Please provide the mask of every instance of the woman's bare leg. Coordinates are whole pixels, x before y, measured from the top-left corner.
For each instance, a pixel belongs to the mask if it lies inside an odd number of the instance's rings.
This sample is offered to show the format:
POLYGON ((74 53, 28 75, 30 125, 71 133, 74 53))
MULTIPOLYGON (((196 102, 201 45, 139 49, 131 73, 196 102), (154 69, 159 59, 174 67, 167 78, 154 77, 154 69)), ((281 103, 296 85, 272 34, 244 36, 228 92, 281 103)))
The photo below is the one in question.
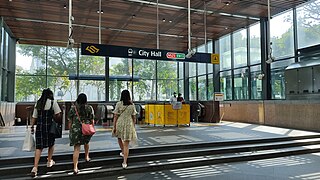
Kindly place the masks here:
POLYGON ((47 159, 49 163, 52 159, 52 158, 54 150, 54 145, 48 148, 48 159, 47 159))
POLYGON ((35 152, 34 163, 34 167, 37 168, 38 168, 38 165, 42 151, 44 149, 36 149, 35 152))
POLYGON ((124 155, 123 160, 123 164, 127 164, 127 161, 129 153, 129 141, 123 141, 123 153, 124 155))
POLYGON ((84 144, 85 154, 85 160, 88 161, 90 160, 89 153, 89 142, 88 144, 84 144))
POLYGON ((121 138, 118 138, 118 143, 122 153, 124 153, 123 150, 123 142, 121 138))
POLYGON ((77 167, 78 163, 80 148, 80 144, 77 144, 75 145, 74 146, 73 161, 74 166, 74 170, 78 171, 76 170, 78 170, 78 165, 77 167))

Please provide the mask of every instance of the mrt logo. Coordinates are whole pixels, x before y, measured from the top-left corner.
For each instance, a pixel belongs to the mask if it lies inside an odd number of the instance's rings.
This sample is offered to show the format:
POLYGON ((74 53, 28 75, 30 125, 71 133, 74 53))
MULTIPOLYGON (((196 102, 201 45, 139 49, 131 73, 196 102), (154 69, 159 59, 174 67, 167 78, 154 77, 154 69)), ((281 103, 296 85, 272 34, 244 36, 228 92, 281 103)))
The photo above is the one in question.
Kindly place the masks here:
POLYGON ((92 54, 100 52, 99 51, 99 49, 92 45, 91 46, 87 46, 86 49, 88 51, 92 54))

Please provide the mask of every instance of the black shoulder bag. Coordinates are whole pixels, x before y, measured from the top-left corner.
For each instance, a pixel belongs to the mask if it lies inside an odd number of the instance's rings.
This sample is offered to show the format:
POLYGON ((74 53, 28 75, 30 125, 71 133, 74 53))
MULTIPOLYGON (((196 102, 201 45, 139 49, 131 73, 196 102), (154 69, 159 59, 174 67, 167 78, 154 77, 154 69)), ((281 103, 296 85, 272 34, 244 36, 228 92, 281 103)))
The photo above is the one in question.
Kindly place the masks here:
MULTIPOLYGON (((51 134, 55 137, 53 138, 62 138, 62 124, 58 123, 54 120, 54 117, 52 120, 51 126, 49 132, 51 134)), ((51 105, 50 111, 52 111, 53 102, 52 100, 51 105)), ((54 116, 54 111, 53 114, 52 116, 54 116)))

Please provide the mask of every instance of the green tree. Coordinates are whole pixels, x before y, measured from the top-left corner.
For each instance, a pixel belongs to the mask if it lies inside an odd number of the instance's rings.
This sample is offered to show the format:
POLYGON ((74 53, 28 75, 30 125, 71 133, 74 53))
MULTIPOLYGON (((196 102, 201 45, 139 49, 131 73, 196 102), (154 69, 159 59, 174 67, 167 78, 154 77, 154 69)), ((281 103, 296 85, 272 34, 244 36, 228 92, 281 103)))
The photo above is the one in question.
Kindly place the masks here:
MULTIPOLYGON (((33 64, 32 65, 33 68, 29 71, 26 71, 19 67, 17 67, 16 74, 17 74, 16 83, 16 101, 22 101, 27 100, 29 96, 34 96, 34 100, 36 100, 40 94, 43 88, 49 87, 53 89, 53 91, 61 90, 65 95, 67 91, 72 95, 76 87, 71 87, 70 81, 67 77, 71 74, 75 74, 77 67, 77 54, 76 49, 69 49, 62 47, 41 46, 31 45, 19 45, 17 52, 24 56, 32 57, 33 64), (46 82, 46 74, 48 74, 48 79, 46 82)), ((80 62, 81 60, 80 67, 81 73, 104 74, 104 59, 102 58, 91 56, 90 57, 84 56, 80 56, 80 62)), ((83 85, 91 85, 97 87, 98 91, 104 86, 102 82, 94 81, 85 81, 83 85)))

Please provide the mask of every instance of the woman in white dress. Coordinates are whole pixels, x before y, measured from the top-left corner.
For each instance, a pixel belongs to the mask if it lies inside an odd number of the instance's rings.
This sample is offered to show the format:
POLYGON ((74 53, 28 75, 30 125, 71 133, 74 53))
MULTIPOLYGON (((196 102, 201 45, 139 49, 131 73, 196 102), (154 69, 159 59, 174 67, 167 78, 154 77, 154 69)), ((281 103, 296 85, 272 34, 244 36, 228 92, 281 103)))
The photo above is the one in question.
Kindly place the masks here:
POLYGON ((121 93, 121 97, 119 102, 117 102, 114 112, 113 132, 113 136, 118 138, 118 143, 120 147, 121 151, 120 155, 123 156, 123 161, 122 166, 124 169, 127 168, 127 160, 129 153, 129 143, 136 144, 137 138, 137 136, 135 128, 136 116, 137 112, 135 108, 135 106, 132 102, 130 96, 130 92, 127 90, 123 90, 121 93))

